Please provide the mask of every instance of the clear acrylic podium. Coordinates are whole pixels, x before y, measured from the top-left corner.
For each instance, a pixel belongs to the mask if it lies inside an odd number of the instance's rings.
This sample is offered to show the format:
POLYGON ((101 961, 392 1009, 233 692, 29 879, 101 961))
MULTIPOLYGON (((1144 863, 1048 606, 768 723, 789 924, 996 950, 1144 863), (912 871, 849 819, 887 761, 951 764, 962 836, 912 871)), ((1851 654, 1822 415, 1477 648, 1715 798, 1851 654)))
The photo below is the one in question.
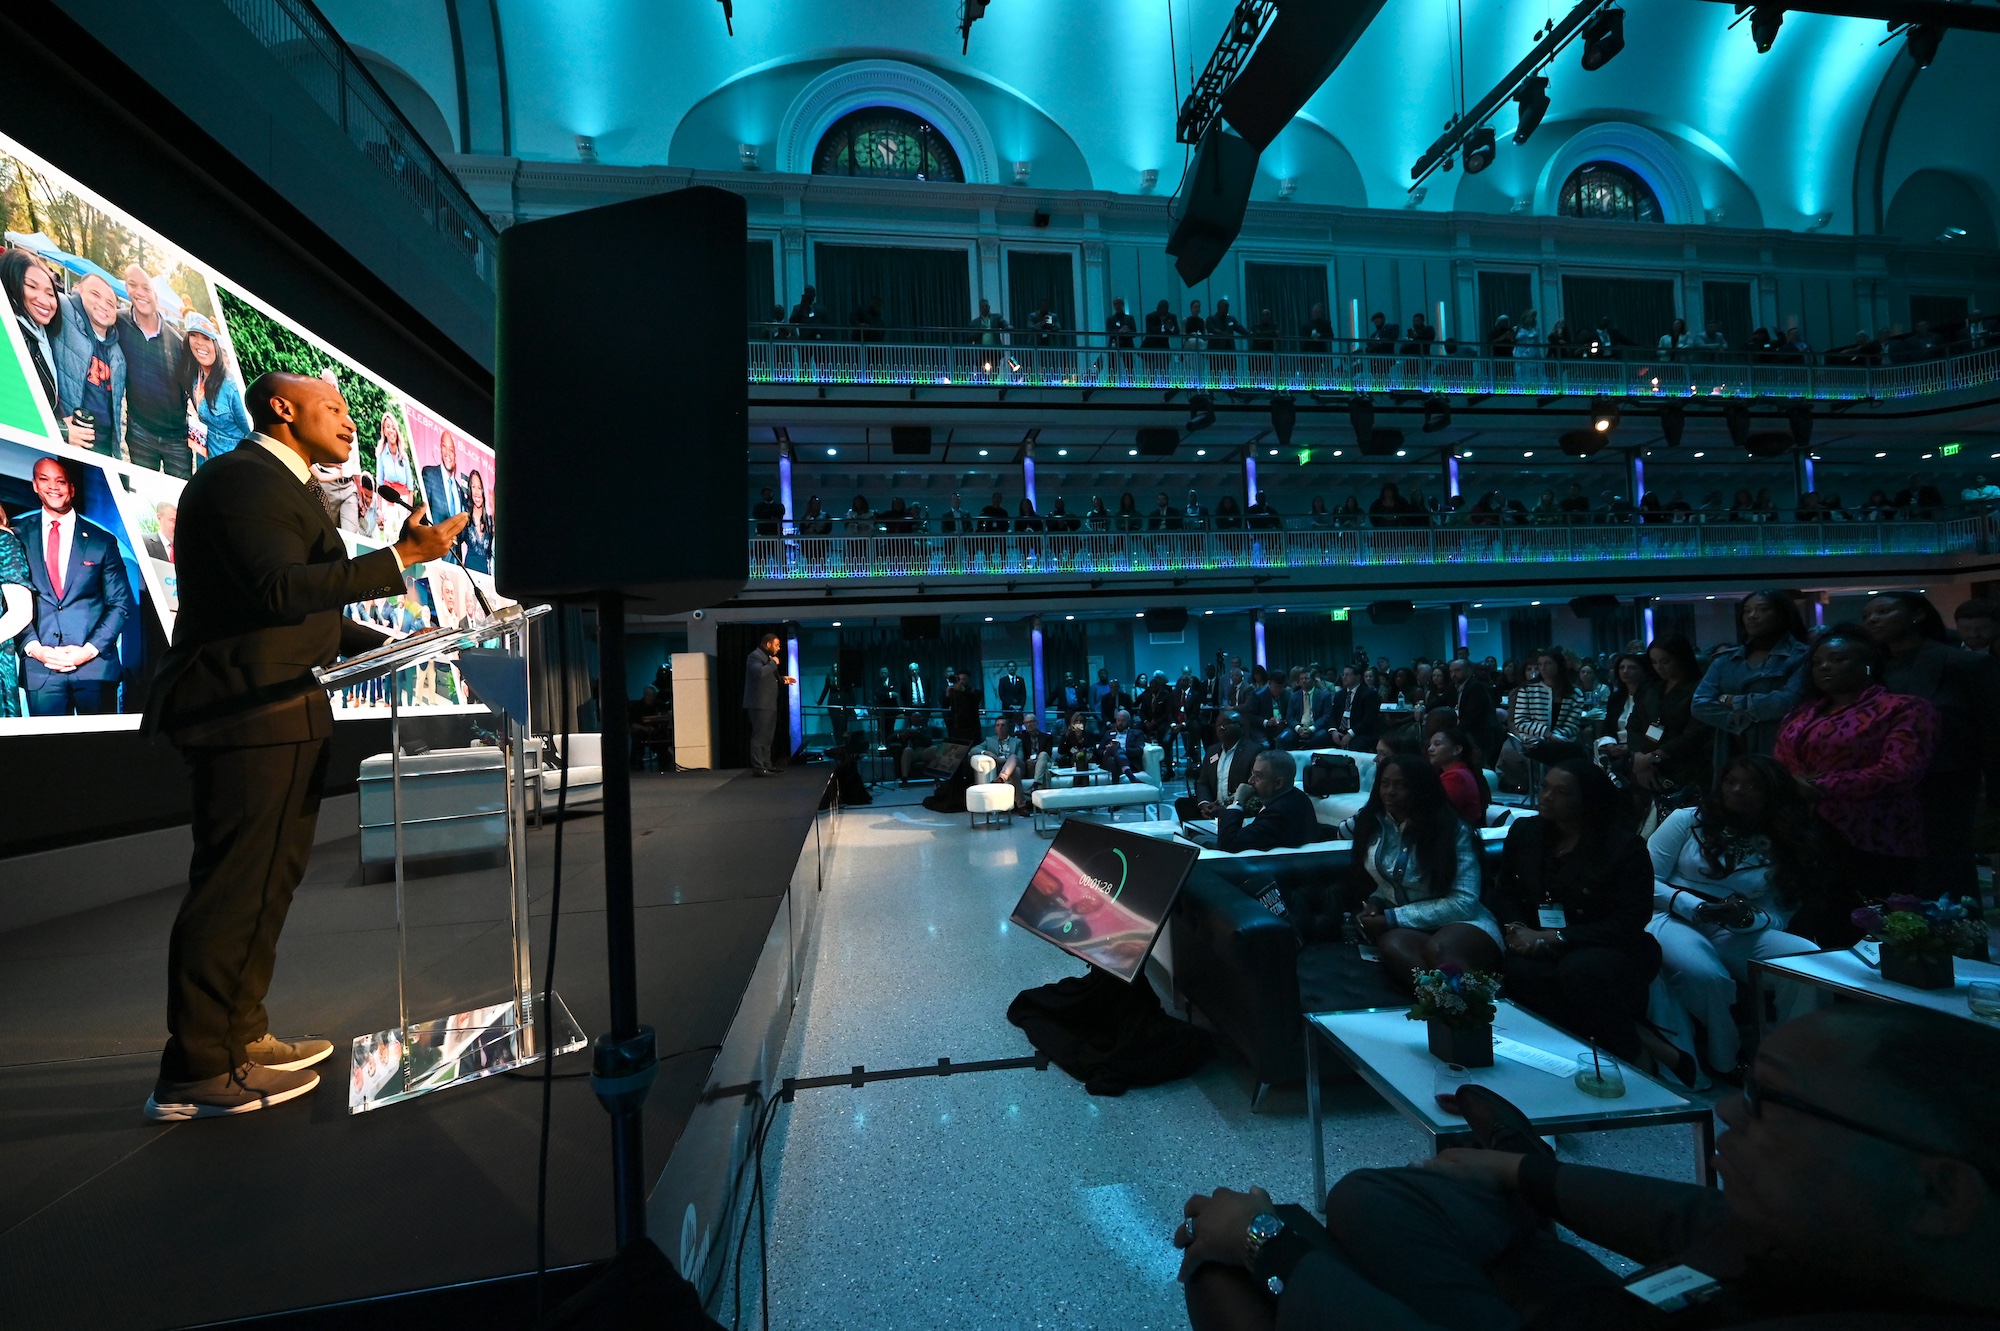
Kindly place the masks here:
POLYGON ((528 780, 541 780, 530 710, 528 634, 548 608, 508 606, 489 618, 415 634, 317 672, 321 684, 350 710, 384 710, 390 721, 391 751, 362 763, 360 823, 364 881, 371 865, 393 876, 396 937, 396 1024, 352 1041, 349 1107, 356 1114, 536 1062, 549 1050, 567 1054, 587 1042, 558 996, 542 1014, 532 964, 525 812, 528 780), (406 752, 406 732, 417 708, 471 742, 406 752))

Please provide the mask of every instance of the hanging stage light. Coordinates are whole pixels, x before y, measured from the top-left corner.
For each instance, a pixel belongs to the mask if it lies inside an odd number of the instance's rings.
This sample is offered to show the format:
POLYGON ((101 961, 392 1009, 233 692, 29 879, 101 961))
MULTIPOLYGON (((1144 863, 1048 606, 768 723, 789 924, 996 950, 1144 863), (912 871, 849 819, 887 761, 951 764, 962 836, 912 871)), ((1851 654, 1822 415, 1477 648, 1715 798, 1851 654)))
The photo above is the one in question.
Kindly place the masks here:
POLYGON ((1493 162, 1495 155, 1495 132, 1491 126, 1482 126, 1472 133, 1464 148, 1464 165, 1468 175, 1481 173, 1493 162))
POLYGON ((1349 399, 1348 410, 1350 419, 1358 444, 1365 448, 1369 445, 1375 433, 1375 412, 1371 400, 1362 394, 1349 399))
POLYGON ((1737 447, 1747 447, 1751 431, 1751 419, 1748 406, 1741 403, 1729 403, 1724 406, 1723 411, 1724 420, 1732 441, 1737 447))
POLYGON ((1666 403, 1661 406, 1660 415, 1661 429, 1667 445, 1672 449, 1681 446, 1685 425, 1685 407, 1679 403, 1666 403))
POLYGON ((1784 19, 1784 9, 1779 5, 1759 5, 1753 9, 1751 17, 1751 32, 1756 49, 1760 54, 1770 52, 1784 19))
POLYGON ((1296 401, 1289 395, 1280 394, 1273 396, 1271 403, 1271 417, 1274 434, 1281 447, 1290 447, 1297 418, 1296 401))
POLYGON ((1584 27, 1581 34, 1584 44, 1581 62, 1584 71, 1594 71, 1601 68, 1622 51, 1625 44, 1623 29, 1625 14, 1621 9, 1608 8, 1595 15, 1584 27))
POLYGON ((1442 395, 1431 395, 1425 399, 1424 408, 1423 432, 1434 433, 1449 427, 1453 421, 1448 399, 1442 395))
POLYGON ((1598 398, 1593 400, 1591 412, 1591 428, 1600 435, 1607 434, 1620 423, 1620 411, 1618 405, 1610 399, 1598 398))
POLYGON ((1186 428, 1189 434, 1213 425, 1216 420, 1213 397, 1206 393, 1191 394, 1189 401, 1189 416, 1186 428))
POLYGON ((1593 430, 1576 429, 1565 432, 1559 437, 1558 443, 1562 452, 1573 457, 1589 457, 1603 450, 1606 445, 1605 435, 1593 430))
POLYGON ((1931 25, 1911 25, 1906 30, 1906 48, 1914 61, 1920 69, 1928 68, 1935 60, 1944 29, 1931 25))
POLYGON ((1518 107, 1519 117, 1513 140, 1517 145, 1526 143, 1551 107, 1548 92, 1549 81, 1546 76, 1530 76, 1520 84, 1512 96, 1518 107))

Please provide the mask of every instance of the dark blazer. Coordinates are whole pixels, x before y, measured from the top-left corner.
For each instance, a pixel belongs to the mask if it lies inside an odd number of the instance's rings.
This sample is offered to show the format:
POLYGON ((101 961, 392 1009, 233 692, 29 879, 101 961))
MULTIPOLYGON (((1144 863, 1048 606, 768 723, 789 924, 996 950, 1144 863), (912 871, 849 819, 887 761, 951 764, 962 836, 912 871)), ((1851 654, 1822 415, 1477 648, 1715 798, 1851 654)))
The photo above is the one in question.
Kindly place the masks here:
POLYGON ((1519 923, 1538 928, 1538 907, 1549 899, 1563 906, 1567 922, 1562 937, 1571 948, 1598 946, 1636 952, 1649 951, 1654 944, 1646 930, 1653 912, 1653 869, 1645 843, 1631 833, 1607 831, 1603 848, 1593 848, 1587 835, 1584 844, 1563 861, 1556 861, 1547 842, 1553 826, 1545 817, 1519 819, 1511 827, 1504 846, 1492 908, 1501 925, 1519 923))
POLYGON ((760 646, 751 650, 746 659, 744 692, 742 707, 751 710, 778 710, 783 692, 781 667, 760 646))
POLYGON ((179 745, 232 747, 302 742, 331 735, 332 707, 311 671, 379 645, 386 637, 340 614, 349 602, 401 594, 405 585, 400 562, 391 548, 350 559, 337 528, 308 488, 252 437, 241 446, 204 464, 182 493, 176 537, 179 608, 173 642, 154 675, 143 728, 162 729, 179 745))
POLYGON ((1346 690, 1336 691, 1335 714, 1346 713, 1353 741, 1365 748, 1372 749, 1381 732, 1379 695, 1364 683, 1356 686, 1350 698, 1342 696, 1346 690))
POLYGON ((1492 692, 1475 673, 1469 675, 1464 685, 1459 689, 1454 707, 1459 726, 1480 745, 1485 766, 1492 767, 1497 760, 1498 732, 1492 692))
POLYGON ((1027 683, 1025 678, 1018 675, 1002 675, 996 679, 996 693, 1000 707, 1005 710, 1019 711, 1025 708, 1027 697, 1027 683))
POLYGON ((1229 798, 1239 786, 1249 781, 1256 755, 1265 747, 1261 740, 1246 731, 1234 754, 1228 773, 1217 773, 1223 750, 1219 740, 1205 758, 1195 778, 1195 796, 1199 801, 1219 803, 1229 798))
POLYGON ((133 611, 133 596, 119 547, 109 532, 72 511, 76 521, 60 599, 56 596, 47 574, 42 510, 38 507, 19 521, 15 528, 27 554, 35 597, 35 618, 24 640, 47 646, 94 646, 99 655, 69 674, 52 671, 34 658, 25 658, 24 684, 30 691, 65 679, 83 682, 108 682, 120 679, 123 671, 116 644, 133 611))
POLYGON ((1246 822, 1244 810, 1234 806, 1223 808, 1218 817, 1217 848, 1226 852, 1275 849, 1307 845, 1326 838, 1309 796, 1294 785, 1263 806, 1253 819, 1246 822))
POLYGON ((435 524, 468 509, 466 486, 463 480, 455 476, 449 481, 449 490, 453 497, 453 503, 447 507, 448 484, 440 466, 421 467, 421 482, 424 500, 428 508, 427 519, 435 524))

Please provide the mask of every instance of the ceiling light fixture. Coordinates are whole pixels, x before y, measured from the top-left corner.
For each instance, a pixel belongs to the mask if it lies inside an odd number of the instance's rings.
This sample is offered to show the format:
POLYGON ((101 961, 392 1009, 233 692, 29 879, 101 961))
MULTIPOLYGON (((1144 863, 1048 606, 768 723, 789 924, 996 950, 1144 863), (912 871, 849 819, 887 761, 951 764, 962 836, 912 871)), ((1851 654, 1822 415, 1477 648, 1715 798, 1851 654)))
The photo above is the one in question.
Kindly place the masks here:
POLYGON ((1753 9, 1751 16, 1751 32, 1756 49, 1761 54, 1770 52, 1784 20, 1784 9, 1777 5, 1759 5, 1753 9))
POLYGON ((1475 129, 1466 143, 1463 154, 1464 166, 1469 176, 1481 173, 1491 165, 1496 153, 1496 135, 1491 125, 1475 129))
POLYGON ((1204 429, 1214 424, 1216 420, 1213 396, 1206 393, 1191 394, 1189 401, 1189 416, 1186 428, 1189 433, 1204 429))
POLYGON ((1616 402, 1603 398, 1593 399, 1591 414, 1591 428, 1600 433, 1608 433, 1620 423, 1620 412, 1616 402))
POLYGON ((1423 432, 1434 433, 1449 427, 1452 422, 1452 417, 1448 399, 1442 395, 1431 395, 1425 399, 1424 408, 1423 432))
POLYGON ((1519 118, 1513 140, 1517 145, 1526 143, 1551 107, 1548 93, 1549 81, 1547 77, 1536 75, 1524 80, 1514 92, 1513 99, 1518 105, 1519 118))
POLYGON ((837 449, 829 447, 826 451, 828 457, 837 456, 837 449))
POLYGON ((1625 12, 1614 7, 1603 10, 1590 19, 1581 32, 1584 48, 1581 59, 1581 67, 1588 72, 1599 70, 1625 48, 1624 28, 1625 12))

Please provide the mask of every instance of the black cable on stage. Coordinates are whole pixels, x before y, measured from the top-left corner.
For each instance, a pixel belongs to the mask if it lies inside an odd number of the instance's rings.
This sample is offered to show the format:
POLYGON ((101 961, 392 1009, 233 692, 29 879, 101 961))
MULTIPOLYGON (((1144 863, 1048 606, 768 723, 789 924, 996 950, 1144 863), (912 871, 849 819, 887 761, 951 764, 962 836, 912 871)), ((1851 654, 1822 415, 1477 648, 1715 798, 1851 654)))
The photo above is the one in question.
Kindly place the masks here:
MULTIPOLYGON (((555 1031, 552 998, 559 928, 569 753, 567 744, 561 758, 553 853, 550 926, 540 1007, 534 1020, 542 1049, 542 1088, 537 1177, 536 1234, 536 1303, 538 1319, 546 1314, 546 1240, 547 1194, 555 1031)), ((567 740, 572 728, 569 666, 567 602, 558 600, 558 657, 561 734, 567 740)))

